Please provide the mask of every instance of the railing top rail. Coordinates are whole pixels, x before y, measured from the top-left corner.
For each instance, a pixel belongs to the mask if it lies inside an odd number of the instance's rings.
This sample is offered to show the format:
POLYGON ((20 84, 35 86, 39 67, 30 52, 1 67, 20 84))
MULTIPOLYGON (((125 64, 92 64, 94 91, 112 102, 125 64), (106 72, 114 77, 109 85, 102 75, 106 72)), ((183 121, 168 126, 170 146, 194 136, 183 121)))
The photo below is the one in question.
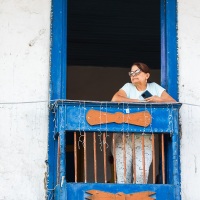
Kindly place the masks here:
POLYGON ((60 130, 61 129, 68 131, 88 131, 86 132, 96 131, 103 132, 101 131, 112 132, 136 132, 140 133, 143 132, 150 133, 154 132, 156 133, 161 132, 172 133, 176 129, 178 122, 178 111, 182 103, 142 103, 127 103, 119 102, 93 101, 65 100, 58 100, 54 102, 52 110, 55 114, 56 121, 59 125, 62 121, 62 126, 56 127, 60 130))
POLYGON ((68 105, 85 105, 93 107, 104 105, 118 107, 124 107, 122 106, 127 105, 130 107, 145 107, 150 108, 148 107, 159 108, 180 108, 182 104, 179 102, 172 102, 154 103, 145 102, 145 101, 131 103, 129 102, 120 102, 102 101, 95 101, 81 100, 77 100, 61 99, 57 99, 52 105, 53 107, 57 105, 57 106, 68 105))

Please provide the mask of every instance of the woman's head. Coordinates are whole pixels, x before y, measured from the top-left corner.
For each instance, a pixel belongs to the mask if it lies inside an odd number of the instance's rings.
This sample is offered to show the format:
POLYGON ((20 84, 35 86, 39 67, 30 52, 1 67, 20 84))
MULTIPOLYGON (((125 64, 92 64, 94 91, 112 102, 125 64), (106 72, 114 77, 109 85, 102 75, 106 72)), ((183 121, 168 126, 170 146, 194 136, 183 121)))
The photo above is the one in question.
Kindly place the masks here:
MULTIPOLYGON (((148 66, 145 64, 140 62, 137 62, 133 63, 133 64, 131 68, 132 69, 133 66, 137 66, 141 71, 145 73, 149 73, 150 75, 150 70, 148 66)), ((131 71, 132 71, 133 70, 131 70, 131 71)))
POLYGON ((129 73, 130 79, 131 77, 131 82, 134 84, 141 83, 139 84, 143 84, 147 83, 147 81, 150 76, 150 71, 149 67, 145 64, 140 62, 136 62, 132 65, 131 70, 129 73))

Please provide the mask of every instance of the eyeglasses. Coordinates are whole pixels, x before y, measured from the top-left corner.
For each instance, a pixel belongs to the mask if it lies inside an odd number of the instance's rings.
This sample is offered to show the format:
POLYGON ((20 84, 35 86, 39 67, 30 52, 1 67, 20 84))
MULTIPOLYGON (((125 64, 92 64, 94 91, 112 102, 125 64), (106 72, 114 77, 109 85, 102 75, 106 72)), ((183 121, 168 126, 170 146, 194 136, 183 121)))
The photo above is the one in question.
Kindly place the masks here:
POLYGON ((135 70, 137 71, 132 71, 128 73, 130 77, 132 76, 133 77, 141 73, 142 71, 139 69, 135 70))

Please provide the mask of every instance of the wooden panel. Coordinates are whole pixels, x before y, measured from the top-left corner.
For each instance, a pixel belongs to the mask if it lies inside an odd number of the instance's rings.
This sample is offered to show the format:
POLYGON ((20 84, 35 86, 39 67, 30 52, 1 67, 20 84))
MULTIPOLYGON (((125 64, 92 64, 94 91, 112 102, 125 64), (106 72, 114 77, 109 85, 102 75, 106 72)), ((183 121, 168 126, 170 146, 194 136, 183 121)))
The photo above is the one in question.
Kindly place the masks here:
POLYGON ((175 186, 171 185, 149 185, 141 184, 143 185, 135 184, 102 184, 98 183, 92 184, 86 183, 88 184, 81 183, 77 184, 67 183, 66 187, 66 191, 68 198, 66 199, 86 200, 84 199, 101 200, 113 200, 126 200, 137 200, 154 200, 152 199, 161 200, 174 200, 174 190, 175 186), (103 195, 108 195, 106 196, 110 198, 103 198, 102 194, 103 195), (150 194, 154 194, 151 197, 150 194), (134 197, 140 197, 135 199, 134 197), (99 198, 99 194, 101 198, 99 198), (142 197, 145 196, 144 198, 142 197), (116 199, 113 198, 115 197, 116 199))

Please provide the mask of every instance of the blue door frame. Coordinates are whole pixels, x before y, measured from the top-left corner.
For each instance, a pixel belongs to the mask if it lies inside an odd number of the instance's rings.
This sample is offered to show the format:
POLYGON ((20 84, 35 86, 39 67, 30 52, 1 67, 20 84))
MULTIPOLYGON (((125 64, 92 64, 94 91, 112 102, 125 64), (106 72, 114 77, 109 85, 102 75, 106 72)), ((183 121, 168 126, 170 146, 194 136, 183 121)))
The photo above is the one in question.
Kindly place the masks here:
MULTIPOLYGON (((67 40, 66 42, 67 34, 67 0, 52 0, 52 15, 51 28, 51 62, 50 95, 50 99, 51 103, 58 99, 66 99, 66 92, 67 84, 66 80, 67 74, 67 40)), ((175 0, 161 0, 161 83, 174 98, 178 101, 178 83, 177 60, 177 32, 176 28, 177 16, 177 9, 176 11, 177 1, 175 0)), ((54 117, 50 111, 49 116, 49 135, 48 142, 49 146, 48 151, 48 182, 47 186, 48 190, 48 195, 51 195, 56 185, 56 169, 55 171, 56 163, 56 157, 55 153, 57 148, 57 144, 53 137, 54 133, 54 127, 53 123, 54 117)))

